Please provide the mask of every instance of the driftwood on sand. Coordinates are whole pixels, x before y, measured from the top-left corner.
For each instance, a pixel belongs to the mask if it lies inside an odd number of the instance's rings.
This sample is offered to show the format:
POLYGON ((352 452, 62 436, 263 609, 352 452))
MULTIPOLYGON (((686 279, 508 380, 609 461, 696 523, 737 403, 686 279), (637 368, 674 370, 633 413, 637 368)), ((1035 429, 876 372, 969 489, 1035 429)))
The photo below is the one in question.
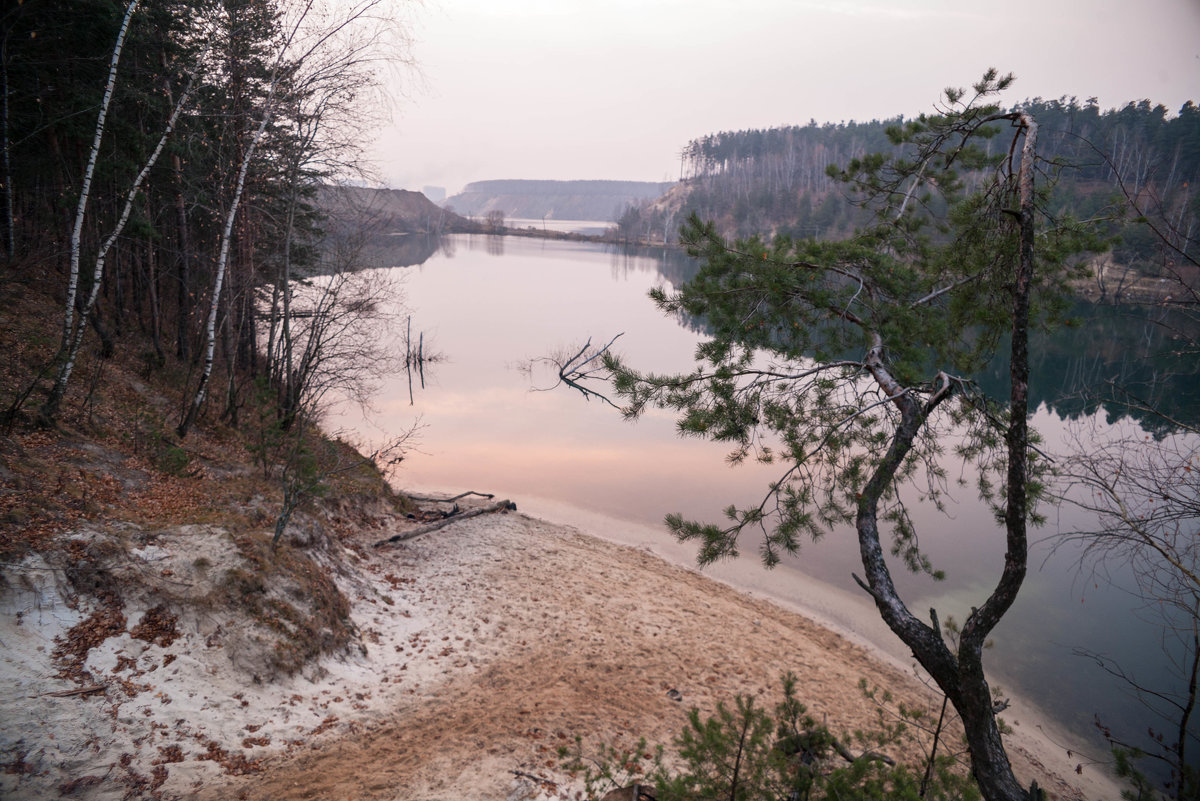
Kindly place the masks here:
POLYGON ((442 528, 458 521, 493 512, 516 510, 516 504, 509 500, 503 500, 494 504, 455 514, 433 523, 422 525, 374 543, 374 547, 379 547, 412 539, 442 528))
POLYGON ((466 491, 454 496, 446 498, 429 497, 407 494, 405 495, 409 500, 445 503, 452 502, 468 496, 473 495, 489 499, 494 498, 494 494, 474 491, 466 491))

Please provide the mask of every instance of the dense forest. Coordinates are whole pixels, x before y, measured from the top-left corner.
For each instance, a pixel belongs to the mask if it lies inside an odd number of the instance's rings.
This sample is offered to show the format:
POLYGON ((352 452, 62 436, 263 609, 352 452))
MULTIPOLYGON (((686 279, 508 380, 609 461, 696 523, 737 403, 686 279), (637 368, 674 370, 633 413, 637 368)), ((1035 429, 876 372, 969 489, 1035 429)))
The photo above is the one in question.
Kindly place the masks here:
MULTIPOLYGON (((682 149, 682 183, 663 199, 627 207, 619 221, 619 232, 626 237, 654 240, 670 239, 689 212, 714 221, 727 236, 779 233, 795 237, 842 238, 865 221, 865 213, 827 170, 875 152, 896 152, 888 134, 906 121, 899 118, 861 123, 823 124, 716 133, 693 140, 682 149)), ((1186 247, 1200 226, 1200 107, 1189 101, 1174 116, 1163 106, 1144 100, 1103 112, 1093 99, 1081 104, 1075 97, 1055 100, 1034 99, 1018 105, 1039 120, 1044 148, 1043 180, 1055 182, 1051 209, 1084 218, 1118 213, 1133 199, 1144 216, 1163 220, 1176 245, 1186 247)), ((1160 246, 1153 233, 1143 226, 1114 221, 1114 260, 1120 265, 1153 272, 1160 246)), ((999 136, 986 142, 984 147, 999 148, 999 136)))
MULTIPOLYGON (((342 4, 300 0, 45 0, 14 5, 2 16, 0 222, 6 268, 27 281, 43 278, 63 310, 62 339, 29 361, 51 366, 22 392, 3 401, 9 419, 36 411, 44 423, 54 421, 90 326, 107 355, 126 331, 146 336, 149 362, 161 365, 173 358, 189 365, 189 410, 181 413, 178 431, 184 437, 199 412, 211 409, 234 423, 255 381, 268 382, 277 394, 285 426, 307 404, 320 368, 323 313, 335 314, 344 284, 328 283, 318 299, 308 290, 303 313, 290 309, 302 274, 337 274, 353 269, 364 226, 333 224, 315 201, 323 184, 368 178, 360 156, 378 99, 378 80, 389 63, 405 62, 404 38, 378 0, 342 4)), ((371 216, 349 208, 356 220, 371 216)))

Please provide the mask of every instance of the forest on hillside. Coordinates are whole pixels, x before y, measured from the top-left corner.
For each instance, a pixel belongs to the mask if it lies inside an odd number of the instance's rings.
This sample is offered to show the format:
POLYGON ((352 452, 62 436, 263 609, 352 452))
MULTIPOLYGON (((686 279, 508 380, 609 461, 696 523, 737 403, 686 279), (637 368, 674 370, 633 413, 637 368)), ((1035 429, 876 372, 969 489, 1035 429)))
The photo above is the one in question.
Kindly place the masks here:
MULTIPOLYGON (((691 213, 715 221, 726 237, 779 234, 800 238, 842 238, 866 221, 867 215, 847 190, 828 171, 872 153, 897 153, 888 133, 906 122, 898 118, 879 121, 817 124, 717 133, 694 139, 682 149, 682 183, 662 199, 629 206, 619 219, 618 232, 627 239, 672 240, 680 223, 691 213)), ((1138 213, 1163 221, 1174 245, 1187 250, 1200 227, 1200 107, 1189 101, 1173 116, 1166 107, 1143 100, 1103 112, 1093 99, 1080 103, 1076 98, 1036 99, 1018 105, 1038 119, 1044 148, 1041 181, 1054 185, 1050 209, 1083 218, 1124 213, 1132 200, 1141 211, 1113 221, 1115 261, 1154 274, 1162 245, 1147 227, 1133 224, 1138 213)), ((994 151, 1004 139, 996 136, 982 145, 994 151)))
POLYGON ((330 353, 326 339, 345 333, 347 305, 367 303, 347 281, 330 281, 317 294, 301 288, 302 275, 347 275, 356 268, 368 231, 366 210, 338 204, 355 225, 337 224, 316 203, 319 188, 332 182, 369 178, 360 153, 381 106, 379 82, 389 65, 406 64, 405 38, 380 0, 343 4, 310 0, 45 0, 14 5, 1 17, 3 107, 0 111, 0 236, 6 268, 31 291, 50 291, 64 314, 61 340, 27 354, 31 381, 22 393, 2 399, 8 419, 36 412, 45 424, 53 422, 92 330, 104 356, 122 340, 145 343, 147 364, 186 363, 190 408, 181 414, 179 433, 183 437, 199 413, 211 411, 234 424, 258 382, 271 385, 286 427, 329 385, 316 379, 330 353))

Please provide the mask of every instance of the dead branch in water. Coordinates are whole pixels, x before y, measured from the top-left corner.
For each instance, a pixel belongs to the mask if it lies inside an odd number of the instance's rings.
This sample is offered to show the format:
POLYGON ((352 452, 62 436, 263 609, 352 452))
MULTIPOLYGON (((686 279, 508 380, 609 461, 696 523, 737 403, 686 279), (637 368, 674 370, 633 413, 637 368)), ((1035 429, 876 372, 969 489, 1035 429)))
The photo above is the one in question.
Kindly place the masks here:
POLYGON ((619 408, 605 395, 584 385, 584 381, 593 380, 606 381, 609 377, 609 371, 603 360, 613 344, 624 332, 616 334, 606 345, 599 349, 593 348, 590 339, 572 355, 569 351, 562 351, 546 356, 530 359, 517 365, 517 369, 533 378, 533 373, 536 365, 548 366, 556 372, 556 378, 554 384, 548 387, 534 387, 534 391, 549 391, 563 385, 576 389, 588 400, 596 398, 615 408, 619 408))

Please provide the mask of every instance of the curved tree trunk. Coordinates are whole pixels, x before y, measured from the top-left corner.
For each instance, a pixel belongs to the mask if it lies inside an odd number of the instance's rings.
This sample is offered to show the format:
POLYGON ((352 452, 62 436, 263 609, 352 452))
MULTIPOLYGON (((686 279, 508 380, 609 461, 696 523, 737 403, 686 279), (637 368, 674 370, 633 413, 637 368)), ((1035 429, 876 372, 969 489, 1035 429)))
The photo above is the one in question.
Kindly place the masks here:
POLYGON ((991 692, 982 667, 982 652, 986 638, 1014 602, 1025 575, 1027 559, 1028 329, 1029 321, 1029 295, 1033 271, 1034 217, 1033 180, 1037 126, 1033 118, 1024 114, 1012 116, 1025 135, 1017 183, 1020 206, 1017 212, 1019 252, 1013 283, 1010 416, 1006 432, 1007 478, 1005 521, 1007 548, 1003 572, 993 592, 966 620, 956 653, 952 653, 936 628, 917 619, 902 600, 895 587, 881 547, 877 518, 879 502, 903 463, 929 414, 949 395, 949 383, 922 407, 887 371, 876 351, 867 358, 873 376, 900 411, 901 423, 893 435, 889 450, 864 488, 857 509, 856 524, 867 589, 887 626, 911 649, 914 656, 951 700, 964 725, 974 777, 987 801, 1024 801, 1028 796, 1013 773, 997 725, 991 692))

